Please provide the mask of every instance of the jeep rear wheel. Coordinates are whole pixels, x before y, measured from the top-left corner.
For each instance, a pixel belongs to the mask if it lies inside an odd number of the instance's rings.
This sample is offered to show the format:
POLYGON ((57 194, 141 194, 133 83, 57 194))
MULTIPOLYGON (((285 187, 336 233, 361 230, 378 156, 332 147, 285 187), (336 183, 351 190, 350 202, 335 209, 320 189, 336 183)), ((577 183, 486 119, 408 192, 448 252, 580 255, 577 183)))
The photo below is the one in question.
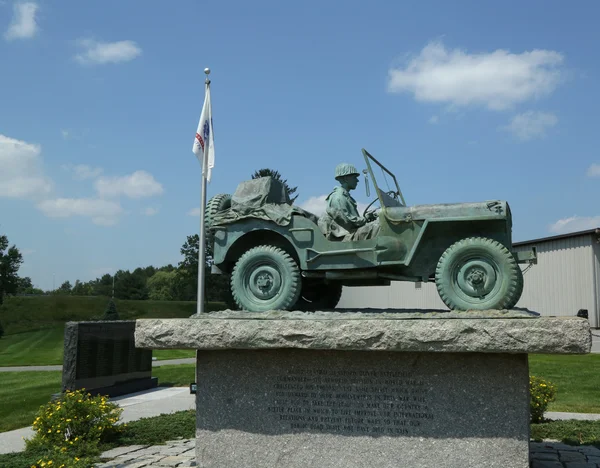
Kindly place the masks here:
POLYGON ((435 277, 437 289, 441 299, 451 310, 468 310, 503 309, 513 307, 519 299, 522 292, 522 275, 513 255, 507 248, 498 242, 487 238, 474 237, 461 240, 452 245, 442 254, 437 265, 435 277))
POLYGON ((231 288, 234 300, 241 309, 249 311, 258 312, 273 310, 288 310, 295 305, 299 297, 301 289, 301 280, 299 268, 293 258, 282 249, 271 246, 264 245, 250 249, 239 258, 234 267, 231 278, 231 288))
POLYGON ((298 310, 311 311, 323 309, 332 309, 336 307, 342 295, 342 285, 338 283, 333 283, 327 284, 321 280, 312 280, 304 279, 300 296, 295 306, 298 310))

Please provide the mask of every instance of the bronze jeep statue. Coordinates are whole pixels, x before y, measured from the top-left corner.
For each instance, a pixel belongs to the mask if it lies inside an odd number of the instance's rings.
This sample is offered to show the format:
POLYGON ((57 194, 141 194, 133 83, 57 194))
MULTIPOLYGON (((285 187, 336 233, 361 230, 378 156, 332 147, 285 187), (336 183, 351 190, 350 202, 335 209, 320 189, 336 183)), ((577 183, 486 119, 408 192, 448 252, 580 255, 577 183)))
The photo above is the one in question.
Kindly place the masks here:
POLYGON ((310 310, 334 308, 340 299, 343 286, 374 286, 389 285, 391 281, 435 282, 441 299, 452 310, 510 309, 517 303, 523 291, 523 275, 518 263, 536 263, 536 251, 512 252, 512 219, 508 202, 497 200, 483 202, 406 206, 395 176, 363 148, 367 171, 377 196, 365 210, 364 217, 379 203, 377 236, 364 240, 348 241, 330 240, 326 229, 316 216, 291 204, 284 185, 268 176, 241 183, 233 196, 223 194, 213 197, 206 206, 207 240, 212 248, 213 273, 230 273, 232 297, 240 308, 250 311, 285 310, 310 310), (386 179, 390 178, 394 187, 385 191, 378 185, 373 168, 378 168, 386 179))

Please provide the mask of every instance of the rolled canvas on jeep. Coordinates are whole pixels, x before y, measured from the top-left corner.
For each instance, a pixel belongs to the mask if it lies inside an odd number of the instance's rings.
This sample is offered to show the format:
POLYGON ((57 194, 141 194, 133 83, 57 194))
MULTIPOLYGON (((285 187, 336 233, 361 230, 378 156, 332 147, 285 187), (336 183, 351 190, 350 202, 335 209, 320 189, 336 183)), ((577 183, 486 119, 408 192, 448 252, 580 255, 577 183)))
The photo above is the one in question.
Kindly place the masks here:
POLYGON ((291 205, 290 199, 285 187, 281 182, 269 177, 262 177, 240 183, 237 188, 232 198, 232 202, 231 206, 232 210, 242 215, 251 213, 261 208, 266 204, 284 204, 291 205))

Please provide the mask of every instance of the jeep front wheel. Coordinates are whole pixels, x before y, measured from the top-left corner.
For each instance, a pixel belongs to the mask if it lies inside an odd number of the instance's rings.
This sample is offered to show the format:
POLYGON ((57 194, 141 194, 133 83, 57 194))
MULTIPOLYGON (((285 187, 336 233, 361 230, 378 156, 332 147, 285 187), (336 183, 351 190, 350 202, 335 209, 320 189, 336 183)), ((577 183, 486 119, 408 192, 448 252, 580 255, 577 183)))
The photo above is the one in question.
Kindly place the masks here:
POLYGON ((243 254, 236 263, 231 276, 231 288, 234 300, 241 309, 249 311, 258 312, 273 310, 289 310, 298 300, 301 289, 301 280, 299 268, 293 258, 283 250, 276 247, 263 245, 252 248, 243 254))
POLYGON ((442 254, 437 265, 435 277, 437 289, 441 299, 451 310, 470 310, 501 309, 513 307, 519 299, 522 292, 522 280, 519 267, 510 251, 497 241, 486 238, 474 237, 461 240, 453 244, 442 254))

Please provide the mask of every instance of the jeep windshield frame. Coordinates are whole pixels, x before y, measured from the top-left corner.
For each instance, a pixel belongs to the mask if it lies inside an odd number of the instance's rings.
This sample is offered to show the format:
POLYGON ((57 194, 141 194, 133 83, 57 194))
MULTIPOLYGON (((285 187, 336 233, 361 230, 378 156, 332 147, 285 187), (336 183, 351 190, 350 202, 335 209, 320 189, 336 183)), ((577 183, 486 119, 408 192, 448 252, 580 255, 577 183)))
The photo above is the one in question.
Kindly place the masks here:
POLYGON ((389 207, 406 206, 406 204, 395 175, 390 171, 366 150, 363 147, 362 152, 370 175, 378 197, 382 207, 389 208, 389 207), (379 188, 371 163, 376 164, 383 172, 391 177, 397 190, 384 191, 379 188))

